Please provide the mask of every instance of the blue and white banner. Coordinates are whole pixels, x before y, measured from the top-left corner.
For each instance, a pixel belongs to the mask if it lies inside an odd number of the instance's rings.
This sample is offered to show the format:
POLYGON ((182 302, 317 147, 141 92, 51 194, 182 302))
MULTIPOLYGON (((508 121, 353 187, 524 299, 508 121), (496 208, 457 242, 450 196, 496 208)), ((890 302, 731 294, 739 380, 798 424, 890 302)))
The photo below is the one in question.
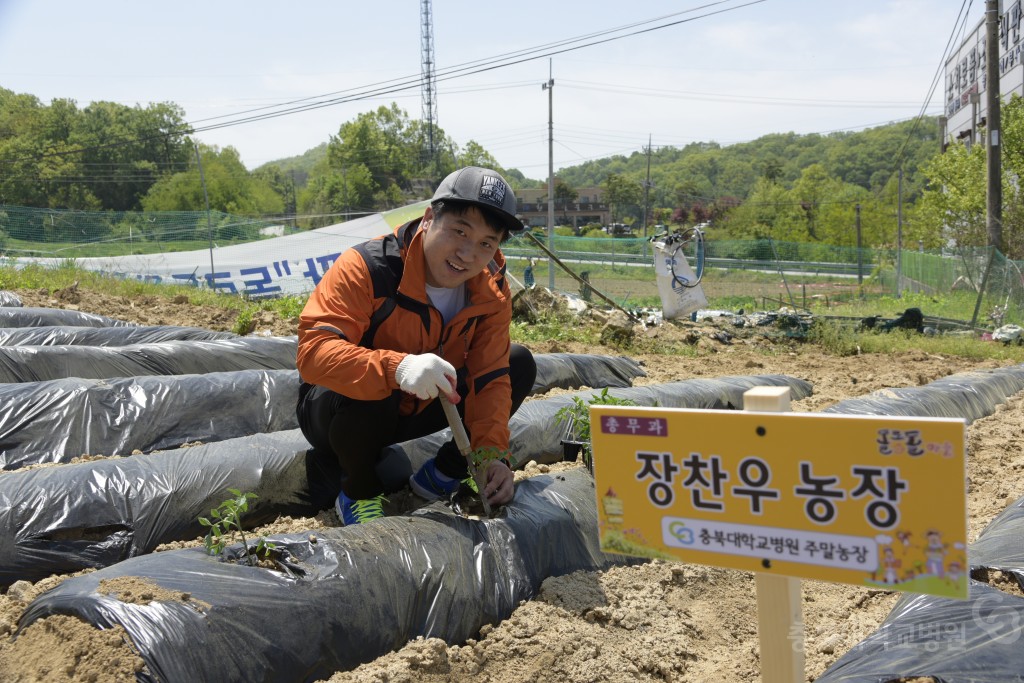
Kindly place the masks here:
MULTIPOLYGON (((86 270, 99 272, 121 278, 156 283, 165 283, 209 287, 225 293, 242 294, 255 298, 308 294, 315 287, 326 271, 343 251, 367 240, 390 232, 401 223, 421 215, 428 203, 422 202, 406 207, 300 233, 243 244, 194 251, 108 257, 94 257, 75 259, 75 264, 86 270)), ((57 267, 67 259, 43 258, 19 258, 12 265, 20 266, 30 263, 57 267)))

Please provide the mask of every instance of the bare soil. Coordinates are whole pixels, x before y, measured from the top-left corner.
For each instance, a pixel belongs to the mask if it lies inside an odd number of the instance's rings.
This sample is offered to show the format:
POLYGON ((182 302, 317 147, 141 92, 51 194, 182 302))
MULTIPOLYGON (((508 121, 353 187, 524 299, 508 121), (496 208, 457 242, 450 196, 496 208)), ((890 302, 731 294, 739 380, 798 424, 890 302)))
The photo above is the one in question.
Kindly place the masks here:
MULTIPOLYGON (((521 681, 759 681, 760 676, 754 582, 751 574, 705 566, 655 561, 638 566, 548 578, 536 599, 523 603, 505 622, 483 628, 475 638, 462 644, 420 639, 349 672, 335 673, 330 682, 427 682, 511 683, 521 681)), ((642 362, 648 375, 636 384, 658 383, 698 377, 779 373, 811 381, 815 395, 792 404, 795 411, 819 411, 839 401, 885 388, 923 385, 949 374, 1002 365, 917 352, 889 356, 863 355, 835 357, 798 342, 751 336, 723 341, 707 331, 666 326, 646 331, 661 344, 696 347, 697 355, 630 354, 642 362)), ((28 601, 68 577, 55 576, 33 584, 18 581, 0 598, 0 681, 131 681, 143 664, 122 630, 99 631, 66 616, 39 621, 13 641, 10 637, 28 601)), ((1021 396, 1016 396, 969 427, 969 541, 973 540, 994 516, 1024 493, 1024 458, 1021 454, 1024 414, 1021 396)), ((804 647, 807 681, 813 681, 844 653, 877 628, 898 598, 897 593, 806 580, 802 583, 804 647)), ((18 292, 26 306, 68 307, 146 324, 186 325, 228 331, 234 322, 230 314, 151 297, 143 301, 76 292, 74 302, 43 292, 18 292)), ((284 518, 257 531, 261 534, 306 531, 339 524, 330 509, 310 518, 284 518)), ((626 354, 622 349, 563 343, 532 344, 533 351, 626 354)), ((295 334, 295 321, 266 318, 259 321, 255 333, 295 334)), ((159 586, 111 586, 130 600, 158 594, 159 586)), ((990 584, 1020 594, 1014 582, 993 571, 990 584)), ((531 463, 516 474, 518 478, 561 467, 531 463)), ((159 549, 202 543, 200 539, 159 549)), ((189 600, 178 594, 167 599, 189 600)))

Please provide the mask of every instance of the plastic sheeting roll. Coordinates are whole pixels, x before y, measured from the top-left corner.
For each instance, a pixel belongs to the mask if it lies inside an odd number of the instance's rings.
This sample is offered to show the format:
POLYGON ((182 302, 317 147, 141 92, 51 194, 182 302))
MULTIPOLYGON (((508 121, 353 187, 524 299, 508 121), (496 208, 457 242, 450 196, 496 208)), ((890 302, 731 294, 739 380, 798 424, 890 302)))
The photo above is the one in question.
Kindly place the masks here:
POLYGON ((1019 584, 1024 588, 1024 498, 1019 498, 991 521, 969 547, 969 557, 972 567, 983 567, 1001 570, 1014 575, 1019 584))
POLYGON ((123 455, 177 447, 188 442, 209 442, 267 432, 297 429, 295 411, 299 382, 297 370, 245 370, 197 375, 151 376, 105 380, 69 378, 48 381, 0 385, 0 469, 11 470, 33 464, 67 462, 82 455, 123 455))
POLYGON ((73 326, 106 327, 135 326, 136 324, 100 315, 71 310, 31 307, 23 307, 19 305, 9 307, 0 307, 0 327, 14 327, 73 326))
POLYGON ((924 678, 951 683, 1005 683, 1022 680, 1024 669, 1024 648, 1020 647, 1021 625, 1024 621, 1024 598, 1007 594, 972 580, 969 587, 969 600, 959 600, 907 593, 900 599, 878 630, 856 645, 817 679, 815 683, 874 683, 924 678))
POLYGON ((204 341, 179 341, 111 347, 67 346, 0 347, 0 383, 50 380, 68 377, 90 378, 94 379, 151 375, 175 375, 251 369, 295 369, 296 340, 287 338, 268 338, 240 337, 236 339, 204 341))
POLYGON ((16 293, 5 290, 0 290, 0 307, 22 307, 23 305, 21 298, 16 293))
MULTIPOLYGON (((1019 645, 1024 609, 1024 600, 972 580, 967 601, 927 595, 904 594, 878 629, 850 650, 817 679, 818 683, 870 683, 928 676, 941 681, 969 681, 973 683, 1002 683, 1020 679, 1024 666, 1024 652, 1019 645)), ((971 421, 993 413, 996 405, 1024 387, 1024 365, 948 376, 923 387, 875 392, 867 397, 844 401, 825 412, 850 414, 961 417, 971 421)), ((982 566, 1003 569, 1015 575, 1020 583, 1024 553, 1020 552, 1024 531, 1023 498, 998 516, 966 550, 972 568, 982 566)))
POLYGON ((577 388, 581 386, 600 387, 627 387, 632 385, 632 379, 647 376, 637 361, 624 356, 614 357, 601 355, 559 353, 535 354, 537 365, 537 374, 533 392, 545 391, 555 388, 577 388))
POLYGON ((45 327, 11 328, 0 328, 0 346, 82 345, 87 346, 113 346, 181 340, 207 340, 234 339, 240 336, 232 332, 218 332, 201 328, 167 326, 104 327, 49 326, 45 327))
POLYGON ((194 538, 206 533, 196 519, 231 496, 230 487, 254 492, 260 497, 251 504, 245 523, 258 526, 282 514, 312 514, 316 511, 307 498, 307 443, 298 430, 246 437, 158 453, 13 472, 0 476, 0 586, 21 579, 34 581, 54 573, 64 573, 90 567, 102 567, 151 551, 162 542, 194 538))
POLYGON ((515 501, 501 509, 498 518, 484 521, 460 518, 436 503, 409 516, 391 517, 365 525, 317 531, 315 544, 306 533, 269 537, 286 552, 297 575, 216 560, 199 549, 166 552, 128 560, 110 568, 67 580, 31 603, 19 623, 21 629, 50 614, 71 614, 99 627, 124 626, 156 681, 192 681, 260 680, 265 682, 327 679, 331 674, 374 659, 420 635, 462 643, 485 626, 508 618, 521 601, 535 597, 544 578, 627 563, 627 558, 604 555, 599 549, 593 481, 584 470, 557 476, 538 476, 518 484, 515 501), (125 576, 139 577, 169 590, 188 593, 191 600, 155 601, 145 605, 121 602, 113 595, 99 593, 100 581, 125 576))
POLYGON ((925 386, 887 389, 874 392, 866 396, 845 400, 821 412, 860 415, 958 417, 966 419, 968 423, 992 413, 995 406, 1001 403, 1008 397, 1024 389, 1024 364, 1005 368, 967 372, 940 378, 925 386))

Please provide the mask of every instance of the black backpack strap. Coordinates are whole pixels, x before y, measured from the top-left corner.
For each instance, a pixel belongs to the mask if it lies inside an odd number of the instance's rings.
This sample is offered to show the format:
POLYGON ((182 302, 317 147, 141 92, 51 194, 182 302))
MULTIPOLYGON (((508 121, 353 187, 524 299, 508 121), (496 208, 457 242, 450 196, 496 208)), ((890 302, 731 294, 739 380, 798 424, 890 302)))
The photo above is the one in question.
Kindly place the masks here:
POLYGON ((398 231, 379 240, 372 240, 354 247, 362 257, 367 265, 373 286, 373 298, 385 298, 384 302, 372 313, 368 327, 358 344, 368 349, 372 346, 376 332, 380 325, 391 315, 398 303, 398 286, 404 272, 404 264, 401 257, 401 249, 409 245, 419 226, 420 218, 402 226, 398 231))
POLYGON ((392 297, 385 300, 383 304, 372 313, 369 326, 360 340, 359 345, 365 348, 372 347, 375 334, 380 325, 393 311, 397 305, 396 298, 392 297))

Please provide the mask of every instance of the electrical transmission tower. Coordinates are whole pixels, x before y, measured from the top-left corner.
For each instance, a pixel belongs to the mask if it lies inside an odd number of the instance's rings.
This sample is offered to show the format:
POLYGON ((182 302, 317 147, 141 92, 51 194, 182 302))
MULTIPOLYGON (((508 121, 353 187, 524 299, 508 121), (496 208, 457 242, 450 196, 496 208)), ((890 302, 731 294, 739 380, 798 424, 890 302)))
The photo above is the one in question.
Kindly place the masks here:
POLYGON ((421 0, 421 84, 422 118, 425 129, 425 152, 428 164, 432 164, 435 158, 435 133, 437 126, 436 78, 434 67, 434 58, 432 16, 432 0, 421 0))

